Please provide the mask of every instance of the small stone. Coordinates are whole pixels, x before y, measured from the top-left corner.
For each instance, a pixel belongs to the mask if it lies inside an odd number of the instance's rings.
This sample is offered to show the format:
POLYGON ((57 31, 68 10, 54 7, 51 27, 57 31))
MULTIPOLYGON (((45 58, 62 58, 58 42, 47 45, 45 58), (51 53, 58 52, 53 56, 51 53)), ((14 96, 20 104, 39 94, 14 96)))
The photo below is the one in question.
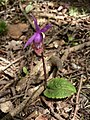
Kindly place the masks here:
POLYGON ((61 11, 63 8, 63 6, 59 6, 58 11, 61 11))

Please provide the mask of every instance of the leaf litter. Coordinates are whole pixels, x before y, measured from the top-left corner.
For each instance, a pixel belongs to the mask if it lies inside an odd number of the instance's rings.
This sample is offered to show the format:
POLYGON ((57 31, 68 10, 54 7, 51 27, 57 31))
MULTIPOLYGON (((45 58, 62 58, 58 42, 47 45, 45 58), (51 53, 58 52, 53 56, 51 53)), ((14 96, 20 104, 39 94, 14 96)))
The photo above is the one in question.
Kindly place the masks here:
MULTIPOLYGON (((0 14, 2 19, 6 20, 8 25, 12 26, 12 29, 8 31, 8 34, 1 36, 0 55, 0 71, 5 68, 9 64, 10 66, 6 68, 3 72, 0 72, 0 106, 3 102, 4 105, 10 101, 10 106, 8 106, 10 110, 9 112, 12 115, 13 119, 18 116, 20 120, 37 119, 35 120, 42 119, 48 119, 55 120, 59 119, 68 120, 73 118, 75 106, 76 102, 75 103, 76 94, 67 99, 53 100, 45 98, 40 92, 39 96, 31 104, 25 105, 25 100, 27 101, 29 96, 31 99, 31 91, 35 91, 41 85, 44 78, 43 77, 41 58, 36 56, 34 52, 32 54, 29 46, 26 51, 22 48, 28 39, 33 33, 33 30, 29 26, 28 21, 25 17, 21 11, 17 0, 12 2, 7 4, 6 9, 3 5, 0 14), (23 74, 23 68, 25 65, 28 71, 28 74, 23 74), (25 109, 20 109, 19 105, 21 105, 21 102, 25 109), (11 109, 14 105, 14 109, 12 111, 11 109), (21 28, 20 26, 21 23, 21 28), (19 86, 19 91, 18 89, 19 86)), ((53 27, 50 31, 46 33, 46 38, 44 46, 45 46, 45 54, 47 69, 47 75, 48 79, 53 77, 53 75, 58 77, 65 77, 76 86, 77 90, 80 82, 81 77, 83 78, 83 82, 82 87, 80 91, 79 102, 79 107, 78 112, 76 116, 76 120, 85 119, 89 120, 90 118, 90 89, 89 85, 90 73, 89 69, 90 65, 90 54, 89 56, 90 48, 90 15, 86 14, 82 15, 81 16, 77 9, 71 11, 75 12, 72 16, 69 15, 70 9, 71 4, 58 1, 46 1, 40 0, 42 1, 32 1, 33 9, 31 9, 27 15, 31 18, 29 14, 32 13, 36 16, 40 26, 45 25, 48 21, 52 23, 53 27), (51 64, 54 63, 50 60, 48 64, 48 59, 54 55, 54 58, 58 57, 59 59, 63 60, 63 65, 62 69, 57 69, 57 62, 55 58, 54 62, 56 61, 55 65, 51 64), (78 13, 78 18, 73 15, 78 13), (85 45, 86 42, 88 42, 88 45, 85 45), (73 49, 70 53, 71 47, 73 49), (75 48, 78 47, 78 50, 75 48)), ((30 5, 28 1, 23 1, 22 6, 30 5)), ((1 108, 0 115, 0 119, 4 119, 5 115, 1 116, 1 113, 4 112, 1 108)), ((32 23, 33 25, 33 21, 31 19, 32 23)))

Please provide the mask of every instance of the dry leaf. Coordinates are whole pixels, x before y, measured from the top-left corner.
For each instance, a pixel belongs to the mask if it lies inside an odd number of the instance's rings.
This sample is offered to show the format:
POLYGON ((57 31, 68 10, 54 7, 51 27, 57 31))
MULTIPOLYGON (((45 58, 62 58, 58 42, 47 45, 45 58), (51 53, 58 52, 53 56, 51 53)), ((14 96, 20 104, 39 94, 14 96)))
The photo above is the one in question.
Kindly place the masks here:
POLYGON ((44 115, 42 114, 38 116, 35 120, 48 120, 48 118, 44 115))
POLYGON ((18 41, 12 40, 10 43, 9 41, 7 46, 6 47, 8 51, 8 49, 13 50, 19 50, 22 46, 22 41, 18 41))
POLYGON ((1 103, 0 106, 1 111, 5 113, 10 112, 14 107, 11 101, 6 101, 8 102, 1 103))
POLYGON ((22 32, 26 32, 27 31, 29 26, 27 24, 21 23, 17 23, 19 24, 9 25, 8 26, 8 34, 11 38, 16 39, 18 39, 22 34, 22 32))

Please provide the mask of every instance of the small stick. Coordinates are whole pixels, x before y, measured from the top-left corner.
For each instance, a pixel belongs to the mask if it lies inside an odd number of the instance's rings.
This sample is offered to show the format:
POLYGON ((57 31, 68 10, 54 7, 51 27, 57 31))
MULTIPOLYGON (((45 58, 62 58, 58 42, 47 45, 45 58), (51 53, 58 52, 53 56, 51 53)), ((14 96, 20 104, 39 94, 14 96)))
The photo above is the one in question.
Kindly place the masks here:
MULTIPOLYGON (((70 53, 75 52, 85 47, 89 47, 90 45, 90 41, 88 42, 86 42, 76 46, 70 48, 63 51, 62 52, 64 53, 62 57, 61 56, 61 61, 63 61, 64 62, 67 58, 70 53)), ((90 40, 90 39, 89 38, 89 40, 90 40)))
POLYGON ((4 71, 12 65, 17 62, 25 56, 22 56, 18 58, 14 61, 10 63, 4 68, 0 70, 0 73, 4 71))
POLYGON ((45 103, 46 107, 50 110, 51 115, 55 118, 57 119, 55 120, 65 120, 65 119, 61 117, 58 113, 54 112, 53 108, 51 108, 53 107, 49 105, 47 101, 46 101, 44 97, 41 96, 41 100, 45 103))
POLYGON ((10 86, 14 83, 14 80, 4 86, 0 91, 0 96, 2 92, 3 92, 10 86))
POLYGON ((45 88, 47 84, 47 83, 46 70, 45 61, 44 60, 44 56, 42 52, 41 56, 43 64, 44 77, 45 82, 44 80, 45 83, 45 88))
POLYGON ((27 97, 26 98, 22 103, 12 110, 10 112, 11 116, 13 117, 20 113, 25 107, 29 105, 34 101, 36 100, 39 95, 43 92, 44 88, 43 84, 41 84, 37 90, 33 92, 31 96, 27 97))
POLYGON ((80 92, 82 85, 82 83, 83 79, 81 75, 80 85, 79 86, 78 92, 76 98, 76 105, 73 118, 71 119, 74 120, 76 119, 76 115, 79 108, 79 98, 80 92))
POLYGON ((30 25, 30 26, 33 30, 34 32, 35 30, 35 29, 30 19, 29 18, 29 17, 24 10, 21 3, 21 0, 19 0, 19 6, 21 10, 21 11, 28 21, 30 25))

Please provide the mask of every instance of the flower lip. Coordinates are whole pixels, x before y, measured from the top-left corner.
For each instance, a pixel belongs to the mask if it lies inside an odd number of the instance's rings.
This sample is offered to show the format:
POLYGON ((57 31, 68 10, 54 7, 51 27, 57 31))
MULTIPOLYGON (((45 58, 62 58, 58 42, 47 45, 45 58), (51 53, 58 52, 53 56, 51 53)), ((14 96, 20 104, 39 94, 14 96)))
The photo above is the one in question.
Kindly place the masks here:
POLYGON ((36 33, 36 37, 34 38, 34 42, 37 43, 38 43, 42 42, 43 38, 43 37, 42 33, 36 33))

